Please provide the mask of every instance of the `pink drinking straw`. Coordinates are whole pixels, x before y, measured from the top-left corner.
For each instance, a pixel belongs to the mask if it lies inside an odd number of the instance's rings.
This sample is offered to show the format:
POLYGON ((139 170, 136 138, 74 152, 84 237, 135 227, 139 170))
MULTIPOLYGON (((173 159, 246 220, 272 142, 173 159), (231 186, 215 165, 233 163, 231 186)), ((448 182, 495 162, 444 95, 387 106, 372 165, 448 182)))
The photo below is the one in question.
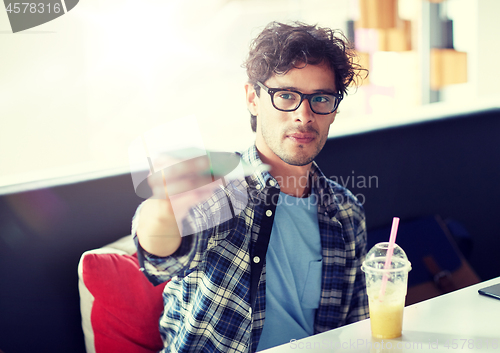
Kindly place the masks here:
MULTIPOLYGON (((399 221, 399 217, 394 217, 393 220, 390 236, 389 245, 386 256, 386 262, 385 260, 384 270, 390 269, 391 262, 393 254, 395 243, 397 232, 399 221)), ((379 296, 379 300, 382 301, 385 294, 386 287, 388 279, 387 273, 384 273, 380 290, 379 296)))

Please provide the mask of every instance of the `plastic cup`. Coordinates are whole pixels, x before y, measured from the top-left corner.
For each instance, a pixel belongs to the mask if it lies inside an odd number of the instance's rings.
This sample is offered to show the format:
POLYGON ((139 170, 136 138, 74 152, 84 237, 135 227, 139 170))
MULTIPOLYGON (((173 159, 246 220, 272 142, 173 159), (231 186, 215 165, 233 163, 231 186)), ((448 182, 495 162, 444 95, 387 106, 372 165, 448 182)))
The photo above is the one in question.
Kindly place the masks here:
POLYGON ((411 264, 402 248, 395 244, 390 266, 386 269, 384 267, 386 260, 386 255, 389 245, 388 241, 377 244, 369 251, 361 268, 365 274, 367 291, 369 302, 369 308, 372 336, 381 339, 388 339, 400 337, 402 333, 402 327, 403 313, 407 288, 408 273, 411 269, 411 264), (381 290, 383 281, 386 281, 385 292, 381 290))

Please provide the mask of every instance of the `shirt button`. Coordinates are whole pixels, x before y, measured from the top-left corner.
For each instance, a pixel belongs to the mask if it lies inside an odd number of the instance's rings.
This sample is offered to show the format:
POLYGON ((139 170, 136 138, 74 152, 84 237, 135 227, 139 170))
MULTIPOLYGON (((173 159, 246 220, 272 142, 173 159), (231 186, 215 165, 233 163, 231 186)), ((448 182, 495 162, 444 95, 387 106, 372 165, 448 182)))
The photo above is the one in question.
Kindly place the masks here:
POLYGON ((256 255, 253 259, 254 263, 259 263, 260 262, 260 258, 257 256, 256 255))
POLYGON ((271 217, 272 215, 272 211, 271 210, 267 210, 266 212, 266 216, 271 217))
POLYGON ((277 184, 276 183, 274 180, 269 180, 269 185, 273 187, 277 184))

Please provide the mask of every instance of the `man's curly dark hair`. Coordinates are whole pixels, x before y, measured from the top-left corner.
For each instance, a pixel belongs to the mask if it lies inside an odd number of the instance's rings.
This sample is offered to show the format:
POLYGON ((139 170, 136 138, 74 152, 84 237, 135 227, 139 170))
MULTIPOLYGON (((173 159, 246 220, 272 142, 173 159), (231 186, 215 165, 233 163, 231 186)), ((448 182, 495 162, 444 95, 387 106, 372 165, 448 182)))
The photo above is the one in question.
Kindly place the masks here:
MULTIPOLYGON (((356 55, 345 36, 339 31, 293 21, 290 25, 272 21, 251 43, 248 58, 243 65, 247 70, 248 82, 253 85, 258 96, 261 90, 256 81, 264 82, 273 75, 282 75, 294 68, 302 68, 308 64, 314 65, 325 63, 334 71, 337 91, 347 95, 347 89, 351 84, 359 85, 363 73, 367 74, 367 70, 362 68, 356 61, 356 55)), ((256 133, 256 116, 251 115, 251 129, 256 133)))

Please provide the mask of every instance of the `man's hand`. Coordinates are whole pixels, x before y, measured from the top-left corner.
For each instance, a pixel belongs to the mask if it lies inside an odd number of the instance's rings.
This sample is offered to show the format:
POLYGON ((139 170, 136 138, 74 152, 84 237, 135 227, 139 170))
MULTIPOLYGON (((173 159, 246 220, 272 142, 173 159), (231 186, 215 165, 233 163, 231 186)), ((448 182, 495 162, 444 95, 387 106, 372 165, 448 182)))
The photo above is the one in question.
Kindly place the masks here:
POLYGON ((210 164, 207 156, 198 157, 181 162, 165 156, 160 161, 155 161, 155 165, 170 165, 167 167, 159 170, 148 176, 148 182, 154 195, 144 202, 140 212, 137 233, 142 248, 152 254, 159 256, 168 256, 174 253, 179 247, 181 243, 181 236, 186 234, 182 234, 181 222, 191 208, 197 204, 206 200, 213 192, 216 185, 212 183, 212 177, 210 171, 210 164))

